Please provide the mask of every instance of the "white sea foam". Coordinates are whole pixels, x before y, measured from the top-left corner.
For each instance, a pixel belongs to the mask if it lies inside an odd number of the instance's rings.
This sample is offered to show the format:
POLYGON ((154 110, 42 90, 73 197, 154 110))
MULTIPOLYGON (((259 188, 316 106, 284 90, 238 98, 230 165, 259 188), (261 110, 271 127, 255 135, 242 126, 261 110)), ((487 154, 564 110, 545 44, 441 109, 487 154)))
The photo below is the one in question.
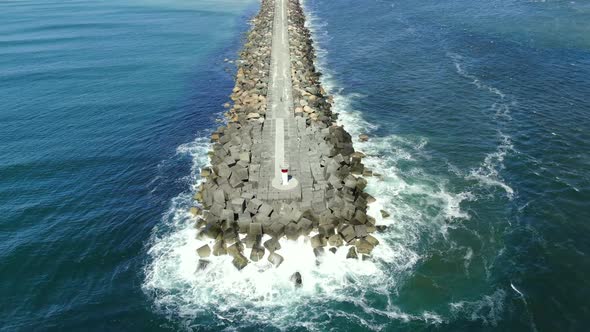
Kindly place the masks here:
MULTIPOLYGON (((174 198, 162 224, 154 234, 149 252, 152 260, 146 268, 146 279, 143 288, 153 297, 156 308, 177 317, 194 318, 203 315, 216 316, 220 325, 244 326, 260 324, 268 324, 280 328, 299 326, 314 330, 322 330, 312 322, 318 313, 309 312, 309 305, 321 305, 327 302, 346 302, 352 304, 368 314, 403 320, 420 320, 436 323, 443 319, 431 312, 420 315, 405 314, 392 304, 382 308, 374 308, 363 295, 369 291, 389 298, 397 280, 391 272, 402 273, 411 269, 420 258, 416 254, 399 243, 389 244, 390 240, 385 236, 375 235, 383 243, 374 249, 375 261, 367 261, 346 259, 347 248, 341 248, 334 254, 327 252, 318 265, 306 239, 300 238, 298 242, 282 240, 280 253, 285 259, 284 263, 276 269, 266 260, 250 264, 241 271, 237 271, 228 256, 211 257, 209 265, 203 270, 198 270, 199 264, 195 249, 210 242, 196 239, 197 231, 194 227, 195 219, 187 210, 193 202, 190 192, 174 198), (295 288, 289 278, 295 272, 300 272, 303 280, 302 288, 295 288), (385 263, 390 269, 383 269, 385 263)), ((178 148, 179 154, 190 154, 193 158, 194 187, 199 186, 198 170, 207 164, 208 144, 203 138, 178 148)), ((331 315, 351 315, 360 324, 371 330, 380 330, 383 326, 370 322, 366 318, 332 309, 331 315)), ((372 209, 378 209, 382 204, 378 202, 372 209)), ((387 223, 377 214, 380 223, 387 223)))
POLYGON ((490 107, 493 113, 495 119, 498 123, 498 131, 499 143, 495 151, 487 154, 483 161, 478 167, 471 170, 465 178, 478 181, 480 185, 487 187, 498 187, 504 190, 508 199, 513 199, 514 195, 514 191, 502 178, 500 174, 501 170, 504 169, 504 161, 508 154, 515 151, 510 136, 502 133, 502 129, 512 118, 510 114, 511 106, 515 105, 516 101, 509 101, 509 97, 499 89, 483 82, 480 78, 468 72, 464 64, 465 58, 458 54, 449 52, 447 55, 451 58, 458 74, 467 79, 478 88, 493 94, 497 99, 490 107))
POLYGON ((499 134, 500 138, 500 143, 495 151, 487 155, 481 165, 476 169, 472 169, 466 178, 469 179, 475 179, 482 185, 489 187, 499 187, 503 189, 510 200, 514 197, 514 190, 504 182, 499 172, 504 168, 504 160, 508 153, 512 152, 514 148, 510 136, 505 135, 500 132, 499 134))
POLYGON ((476 76, 471 74, 466 70, 464 65, 462 62, 464 59, 464 57, 458 54, 449 52, 448 56, 453 60, 457 73, 466 78, 470 80, 472 84, 476 86, 479 89, 484 89, 496 95, 502 99, 505 99, 506 95, 503 92, 496 88, 481 81, 481 79, 476 76))
POLYGON ((452 314, 459 316, 466 317, 473 321, 481 321, 485 324, 496 326, 504 309, 504 304, 506 296, 506 292, 502 289, 499 289, 490 295, 486 295, 477 300, 471 301, 463 301, 453 302, 449 304, 452 314))

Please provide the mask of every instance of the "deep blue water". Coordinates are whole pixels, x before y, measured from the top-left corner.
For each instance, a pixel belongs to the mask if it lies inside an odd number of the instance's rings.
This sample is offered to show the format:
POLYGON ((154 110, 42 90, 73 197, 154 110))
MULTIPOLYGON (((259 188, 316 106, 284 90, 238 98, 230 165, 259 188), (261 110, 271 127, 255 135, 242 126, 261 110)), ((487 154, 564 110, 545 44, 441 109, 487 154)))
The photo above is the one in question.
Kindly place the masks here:
POLYGON ((177 1, 3 1, 0 5, 0 170, 0 276, 0 326, 6 330, 159 330, 178 326, 151 310, 152 303, 142 290, 147 241, 170 203, 170 199, 186 189, 191 165, 190 157, 177 154, 178 145, 194 140, 201 130, 215 127, 214 120, 233 85, 230 66, 222 61, 227 57, 235 57, 249 18, 257 9, 257 3, 240 1, 205 2, 177 1))
POLYGON ((517 0, 467 1, 341 1, 307 0, 305 4, 319 49, 319 63, 344 125, 354 135, 369 133, 372 139, 355 146, 368 155, 366 164, 384 176, 383 180, 371 179, 368 189, 392 215, 373 262, 358 263, 358 271, 311 270, 313 289, 305 292, 281 289, 263 299, 243 293, 235 272, 202 276, 183 269, 183 259, 193 259, 192 229, 186 213, 198 179, 197 169, 206 161, 206 133, 217 126, 216 120, 232 88, 234 67, 223 59, 235 59, 258 3, 254 1, 125 0, 81 1, 2 1, 0 9, 0 329, 8 331, 57 330, 157 330, 284 329, 309 330, 582 331, 590 324, 590 240, 590 101, 590 3, 563 1, 538 2, 517 0))

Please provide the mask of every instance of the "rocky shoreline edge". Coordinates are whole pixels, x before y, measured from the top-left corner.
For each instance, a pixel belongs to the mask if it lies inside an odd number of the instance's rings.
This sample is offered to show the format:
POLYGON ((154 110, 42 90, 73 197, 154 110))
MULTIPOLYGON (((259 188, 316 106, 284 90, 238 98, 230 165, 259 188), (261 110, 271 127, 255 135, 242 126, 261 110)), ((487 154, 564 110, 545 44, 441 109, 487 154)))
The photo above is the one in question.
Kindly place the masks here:
MULTIPOLYGON (((351 137, 341 126, 336 125, 337 114, 331 111, 333 100, 321 87, 320 76, 314 65, 315 54, 309 29, 305 28, 305 15, 298 0, 288 0, 288 24, 292 85, 295 117, 304 119, 306 129, 315 139, 322 140, 316 145, 324 148, 318 168, 322 174, 314 183, 314 190, 320 191, 325 204, 284 200, 269 201, 257 196, 257 188, 260 171, 260 145, 269 101, 268 90, 270 78, 272 36, 275 0, 262 0, 259 13, 252 19, 252 25, 238 60, 235 86, 230 97, 233 102, 224 105, 228 110, 225 114, 227 122, 211 135, 212 148, 209 154, 211 166, 201 169, 201 184, 195 197, 196 203, 190 210, 196 219, 197 237, 209 243, 196 249, 200 268, 206 268, 209 256, 231 255, 234 266, 239 270, 264 258, 277 267, 285 260, 280 254, 280 239, 296 240, 303 236, 316 257, 347 249, 347 259, 370 259, 372 250, 380 242, 371 234, 385 227, 376 225, 376 220, 367 214, 367 205, 375 200, 364 190, 367 184, 365 177, 373 174, 362 165, 363 154, 354 150, 351 137)), ((298 283, 296 274, 293 282, 298 283)))

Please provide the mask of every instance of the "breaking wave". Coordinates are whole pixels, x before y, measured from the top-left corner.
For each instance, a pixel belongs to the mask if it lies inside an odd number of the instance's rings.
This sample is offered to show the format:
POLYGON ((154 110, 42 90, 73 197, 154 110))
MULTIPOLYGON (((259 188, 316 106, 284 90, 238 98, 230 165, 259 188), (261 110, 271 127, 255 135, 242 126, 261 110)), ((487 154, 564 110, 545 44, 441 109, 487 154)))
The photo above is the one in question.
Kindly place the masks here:
MULTIPOLYGON (((384 327, 363 316, 379 316, 403 321, 418 320, 429 322, 439 322, 443 320, 434 313, 425 312, 421 315, 406 314, 393 305, 389 299, 383 308, 370 304, 367 293, 389 298, 396 286, 395 273, 400 274, 412 268, 419 258, 417 254, 398 243, 389 245, 390 236, 375 235, 383 243, 374 249, 375 261, 351 260, 346 258, 346 248, 341 248, 334 254, 329 253, 316 265, 316 259, 306 239, 300 238, 298 242, 282 240, 280 252, 286 260, 276 269, 265 259, 248 265, 241 272, 235 269, 229 256, 213 257, 204 269, 200 269, 196 248, 210 242, 196 239, 197 231, 194 227, 196 220, 188 211, 193 202, 192 193, 184 193, 173 199, 169 210, 163 218, 162 225, 155 230, 149 249, 151 260, 145 271, 146 276, 143 288, 153 298, 155 308, 169 316, 188 320, 187 329, 203 327, 211 328, 232 326, 251 327, 269 324, 278 328, 300 327, 312 330, 325 330, 326 315, 351 319, 369 330, 379 330, 384 327), (326 303, 346 303, 366 314, 359 316, 353 313, 338 310, 335 306, 327 306, 326 303), (295 288, 289 278, 295 272, 301 272, 303 283, 302 288, 295 288), (310 306, 322 307, 321 311, 309 310, 310 306), (204 320, 192 321, 201 317, 210 317, 204 320)), ((191 155, 193 162, 193 194, 200 183, 198 170, 208 163, 207 152, 210 146, 203 137, 193 142, 178 147, 178 155, 191 155)), ((387 223, 378 213, 374 215, 380 224, 387 223)))

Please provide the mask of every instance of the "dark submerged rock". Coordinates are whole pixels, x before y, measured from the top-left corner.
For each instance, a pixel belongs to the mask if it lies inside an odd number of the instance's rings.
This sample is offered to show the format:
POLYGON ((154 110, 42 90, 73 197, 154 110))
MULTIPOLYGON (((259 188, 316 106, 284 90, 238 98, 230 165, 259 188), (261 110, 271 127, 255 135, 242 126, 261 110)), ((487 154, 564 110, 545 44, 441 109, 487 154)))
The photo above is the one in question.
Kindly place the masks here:
POLYGON ((290 281, 292 281, 294 283, 295 287, 301 287, 302 285, 302 277, 300 273, 299 272, 295 272, 292 276, 291 274, 290 281))

